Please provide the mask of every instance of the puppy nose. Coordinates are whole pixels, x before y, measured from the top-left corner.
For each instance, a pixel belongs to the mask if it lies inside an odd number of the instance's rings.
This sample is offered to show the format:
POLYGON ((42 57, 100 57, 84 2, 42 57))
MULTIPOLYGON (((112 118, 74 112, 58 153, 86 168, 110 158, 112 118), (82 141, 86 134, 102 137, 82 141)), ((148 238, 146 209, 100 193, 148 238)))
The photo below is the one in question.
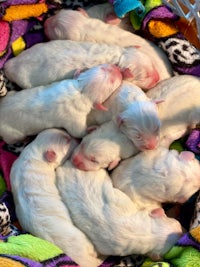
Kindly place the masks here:
POLYGON ((146 149, 151 150, 156 148, 158 143, 157 139, 155 138, 151 138, 153 139, 148 140, 148 142, 145 146, 146 149))
POLYGON ((81 161, 79 156, 77 154, 76 156, 72 156, 71 160, 74 166, 77 168, 81 170, 85 170, 85 166, 83 162, 81 161))
POLYGON ((79 155, 73 155, 71 158, 72 163, 76 166, 77 165, 79 164, 80 160, 78 156, 79 155))

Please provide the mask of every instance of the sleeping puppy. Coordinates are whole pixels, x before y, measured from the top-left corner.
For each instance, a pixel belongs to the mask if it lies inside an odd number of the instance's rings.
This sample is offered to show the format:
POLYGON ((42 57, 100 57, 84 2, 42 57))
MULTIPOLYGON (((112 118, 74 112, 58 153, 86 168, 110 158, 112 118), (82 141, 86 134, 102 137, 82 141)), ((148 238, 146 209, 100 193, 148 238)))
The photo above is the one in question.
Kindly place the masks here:
POLYGON ((148 56, 151 62, 155 69, 155 72, 150 74, 155 77, 154 85, 152 82, 152 87, 161 80, 168 78, 172 75, 172 68, 168 58, 162 50, 162 49, 155 45, 154 43, 147 40, 138 35, 122 29, 115 25, 111 25, 98 19, 89 17, 83 10, 82 12, 75 10, 66 10, 62 9, 55 15, 46 20, 44 26, 46 34, 49 39, 65 39, 77 41, 83 41, 100 43, 113 44, 118 45, 124 47, 134 46, 139 47, 140 50, 148 56))
POLYGON ((169 218, 164 214, 164 210, 160 208, 152 209, 147 209, 137 210, 134 204, 126 194, 113 187, 111 180, 106 170, 102 169, 98 171, 90 171, 86 172, 78 169, 72 165, 70 161, 66 161, 63 165, 57 168, 56 173, 56 181, 58 189, 63 200, 70 212, 74 224, 88 236, 100 254, 105 255, 116 255, 121 256, 133 254, 146 254, 154 259, 158 259, 169 250, 180 237, 182 233, 181 226, 175 219, 169 218))
MULTIPOLYGON (((99 19, 107 23, 112 25, 116 25, 121 28, 132 32, 134 31, 133 27, 131 24, 128 14, 122 18, 118 18, 115 13, 113 5, 112 5, 109 3, 103 3, 101 4, 95 5, 86 9, 86 17, 87 15, 90 17, 94 18, 99 19)), ((84 10, 81 10, 81 12, 84 12, 84 10)), ((80 9, 81 8, 77 9, 80 10, 80 9)), ((52 30, 51 32, 53 32, 52 30)))
POLYGON ((76 262, 82 266, 86 267, 90 266, 95 267, 99 265, 101 261, 97 257, 97 253, 92 244, 85 234, 74 225, 67 208, 61 199, 55 183, 55 169, 65 160, 69 158, 77 143, 74 139, 69 136, 68 133, 62 130, 52 128, 41 132, 37 136, 31 143, 26 146, 12 166, 10 175, 12 192, 14 199, 17 217, 23 229, 38 237, 45 239, 55 244, 59 247, 76 262))
POLYGON ((169 148, 170 144, 174 141, 184 136, 185 135, 200 122, 200 78, 190 75, 180 75, 165 80, 161 82, 154 88, 147 92, 147 97, 154 99, 160 99, 164 101, 158 105, 158 112, 161 123, 160 134, 160 145, 164 146, 169 148))
POLYGON ((114 65, 108 64, 102 64, 80 73, 76 79, 68 79, 50 84, 46 86, 41 86, 30 89, 17 92, 9 92, 6 97, 0 100, 0 136, 2 136, 3 140, 9 144, 19 141, 30 135, 34 135, 47 128, 55 127, 62 128, 68 131, 70 135, 79 138, 83 137, 86 133, 87 125, 86 121, 88 113, 90 112, 92 108, 105 108, 102 104, 113 92, 120 85, 122 78, 119 68, 114 65))
POLYGON ((74 151, 71 158, 72 163, 78 168, 85 171, 92 170, 98 170, 101 168, 108 168, 109 171, 117 166, 121 159, 125 159, 129 157, 138 153, 139 151, 131 141, 121 132, 113 121, 108 121, 101 125, 91 132, 85 136, 83 138, 81 142, 74 151))
POLYGON ((96 109, 91 110, 91 111, 88 116, 88 125, 91 126, 89 125, 101 124, 112 119, 113 116, 120 113, 126 109, 129 104, 135 101, 151 101, 151 99, 147 97, 146 93, 139 87, 128 81, 123 80, 120 86, 114 91, 112 95, 110 95, 108 99, 104 102, 104 105, 107 109, 106 113, 104 110, 96 109))
POLYGON ((142 89, 131 83, 124 80, 117 90, 104 102, 104 106, 109 110, 106 112, 102 110, 91 110, 87 118, 87 125, 101 124, 107 121, 112 119, 123 133, 134 143, 138 150, 153 149, 158 145, 159 139, 160 120, 158 114, 157 108, 157 104, 156 100, 152 101, 147 96, 142 90, 142 89))
POLYGON ((68 40, 55 40, 44 43, 39 43, 25 50, 17 56, 10 59, 5 63, 4 68, 5 74, 9 80, 17 84, 22 88, 31 88, 36 86, 48 84, 52 82, 74 77, 75 71, 80 70, 84 70, 100 64, 108 63, 118 65, 123 74, 123 78, 132 81, 137 85, 142 88, 148 89, 155 85, 158 81, 158 74, 156 69, 148 55, 147 55, 139 49, 132 46, 125 48, 112 44, 101 44, 90 42, 79 42, 68 40))
POLYGON ((189 151, 184 151, 179 154, 179 152, 175 150, 169 150, 163 147, 159 147, 151 151, 145 151, 141 152, 135 156, 125 160, 111 173, 111 177, 113 184, 113 186, 119 189, 128 195, 133 202, 137 204, 139 208, 146 207, 147 204, 156 204, 168 202, 177 202, 182 203, 187 201, 200 187, 200 165, 194 154, 189 151))

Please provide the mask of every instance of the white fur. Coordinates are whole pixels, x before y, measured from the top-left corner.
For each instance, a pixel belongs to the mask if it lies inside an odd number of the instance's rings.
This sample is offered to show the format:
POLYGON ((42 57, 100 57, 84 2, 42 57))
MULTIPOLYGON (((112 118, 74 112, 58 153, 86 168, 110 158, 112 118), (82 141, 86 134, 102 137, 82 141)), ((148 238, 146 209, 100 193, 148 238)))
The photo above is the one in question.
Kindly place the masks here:
POLYGON ((60 127, 66 129, 70 135, 80 138, 86 134, 87 123, 86 123, 88 112, 97 105, 103 103, 121 83, 122 76, 117 67, 109 64, 103 64, 92 68, 80 74, 77 79, 68 79, 50 84, 51 85, 35 87, 31 89, 8 93, 6 97, 0 100, 0 134, 6 143, 14 143, 23 139, 27 136, 36 134, 42 130, 53 127, 60 127))
POLYGON ((109 110, 105 111, 92 109, 88 116, 88 125, 101 124, 107 121, 111 120, 114 115, 116 116, 121 112, 125 110, 129 104, 135 101, 150 101, 150 98, 148 98, 145 92, 139 87, 128 81, 122 81, 121 85, 113 93, 104 103, 104 106, 109 110))
POLYGON ((55 169, 65 160, 70 157, 71 152, 77 144, 75 140, 71 138, 66 132, 56 129, 49 129, 40 133, 21 153, 19 157, 14 163, 11 169, 11 186, 14 199, 17 217, 24 230, 29 232, 34 235, 54 243, 58 246, 69 256, 80 265, 86 267, 95 267, 99 265, 100 261, 97 257, 97 253, 92 244, 85 234, 76 227, 73 223, 67 208, 62 201, 56 186, 55 183, 55 169), (56 155, 55 161, 50 162, 44 158, 45 153, 50 150, 54 152, 56 155))
POLYGON ((88 116, 87 120, 87 124, 100 124, 111 119, 117 124, 119 128, 134 144, 138 150, 153 149, 157 146, 159 139, 160 121, 157 110, 157 106, 155 102, 150 100, 144 92, 138 87, 127 81, 123 81, 121 85, 103 104, 108 108, 108 111, 91 110, 90 114, 88 116))
POLYGON ((200 78, 190 75, 180 75, 165 80, 161 82, 154 88, 147 92, 147 96, 154 99, 160 99, 165 101, 159 104, 158 105, 158 111, 159 117, 161 121, 160 136, 160 145, 164 146, 169 147, 172 142, 187 134, 189 129, 197 126, 195 125, 200 122, 200 78))
MULTIPOLYGON (((134 204, 127 195, 117 189, 113 188, 111 180, 107 172, 103 169, 92 172, 87 172, 79 170, 72 165, 70 161, 67 161, 56 170, 57 180, 57 185, 62 198, 69 209, 75 225, 85 232, 92 241, 98 252, 103 255, 116 255, 120 256, 134 254, 147 254, 158 258, 168 251, 179 238, 182 232, 179 222, 174 219, 169 218, 163 213, 157 216, 153 214, 159 210, 154 211, 148 210, 137 210, 134 204)), ((158 212, 161 213, 161 208, 158 212)))
POLYGON ((173 202, 186 202, 200 187, 200 166, 199 161, 195 158, 193 153, 188 151, 182 152, 179 155, 179 152, 175 150, 169 150, 163 147, 157 147, 159 148, 149 151, 141 152, 135 156, 125 160, 112 172, 111 177, 114 186, 128 195, 140 208, 144 206, 158 203, 173 202))
MULTIPOLYGON (((168 59, 163 50, 154 44, 154 43, 147 40, 138 35, 122 29, 115 25, 111 25, 102 21, 99 19, 89 17, 85 15, 81 12, 73 10, 60 10, 58 13, 45 22, 45 26, 46 32, 49 37, 53 39, 68 39, 76 41, 85 41, 101 43, 114 44, 124 47, 133 46, 139 46, 141 51, 145 53, 150 59, 151 63, 154 67, 155 72, 149 73, 149 75, 157 76, 157 79, 155 76, 154 86, 156 82, 172 76, 172 69, 168 59)), ((146 65, 148 64, 146 61, 146 65)))
POLYGON ((139 49, 132 46, 125 48, 113 44, 101 44, 90 42, 79 42, 68 40, 52 40, 52 41, 37 44, 25 50, 17 56, 8 60, 4 66, 5 73, 8 79, 14 82, 23 88, 30 88, 35 86, 48 84, 52 82, 68 78, 72 78, 77 69, 83 70, 99 64, 109 63, 118 65, 122 70, 124 74, 124 78, 129 79, 142 88, 148 88, 153 86, 155 78, 151 74, 155 72, 155 68, 152 64, 148 55, 147 55, 139 49), (127 74, 127 69, 129 70, 127 74))
POLYGON ((127 158, 138 153, 139 150, 135 147, 133 143, 120 131, 113 121, 108 121, 101 125, 89 134, 83 137, 82 141, 79 145, 74 151, 71 159, 73 163, 77 168, 88 171, 89 170, 98 170, 101 168, 107 168, 110 170, 114 168, 118 164, 121 159, 127 158))

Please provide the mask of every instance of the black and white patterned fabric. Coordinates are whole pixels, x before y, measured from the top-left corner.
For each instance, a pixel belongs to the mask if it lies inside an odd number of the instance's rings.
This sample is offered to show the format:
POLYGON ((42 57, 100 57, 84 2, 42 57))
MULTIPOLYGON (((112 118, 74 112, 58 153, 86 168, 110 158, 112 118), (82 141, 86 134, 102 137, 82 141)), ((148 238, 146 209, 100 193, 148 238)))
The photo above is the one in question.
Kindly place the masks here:
POLYGON ((94 1, 96 0, 91 1, 93 0, 63 0, 63 8, 70 9, 76 9, 80 7, 82 8, 90 6, 97 4, 101 4, 102 3, 107 1, 99 0, 94 1))

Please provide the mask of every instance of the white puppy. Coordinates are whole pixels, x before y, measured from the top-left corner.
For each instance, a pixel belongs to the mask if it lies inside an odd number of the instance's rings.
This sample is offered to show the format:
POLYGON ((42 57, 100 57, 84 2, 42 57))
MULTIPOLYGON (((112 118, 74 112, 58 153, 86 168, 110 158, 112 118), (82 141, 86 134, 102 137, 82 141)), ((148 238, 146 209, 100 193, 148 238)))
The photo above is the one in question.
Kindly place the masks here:
POLYGON ((172 75, 172 68, 166 55, 162 50, 162 49, 155 45, 154 43, 147 40, 138 35, 122 29, 115 25, 111 25, 102 21, 99 19, 92 18, 88 16, 83 12, 81 12, 74 10, 66 10, 62 9, 57 14, 45 21, 45 31, 47 35, 50 39, 67 39, 77 41, 85 41, 101 43, 113 44, 118 45, 124 47, 134 46, 138 46, 142 52, 143 52, 148 56, 151 61, 151 63, 155 68, 157 72, 150 74, 155 76, 155 80, 159 81, 167 78, 172 75))
POLYGON ((121 85, 104 103, 108 111, 98 110, 92 110, 88 116, 87 120, 87 124, 92 125, 97 124, 101 124, 104 122, 112 119, 118 126, 121 131, 134 143, 138 150, 153 149, 157 146, 159 139, 160 120, 158 114, 156 101, 151 101, 144 92, 140 88, 133 84, 124 80, 121 85))
POLYGON ((127 158, 138 153, 139 151, 129 139, 121 132, 113 121, 108 121, 98 127, 89 134, 84 136, 80 144, 74 151, 71 160, 74 165, 78 168, 86 171, 91 170, 98 170, 101 168, 107 168, 110 170, 116 167, 121 159, 127 158))
POLYGON ((128 81, 123 80, 120 86, 113 93, 103 104, 107 109, 107 111, 98 109, 94 109, 89 113, 88 118, 88 125, 101 124, 112 119, 113 115, 115 118, 121 112, 125 110, 129 104, 135 101, 150 101, 150 98, 148 98, 145 92, 139 87, 128 81))
POLYGON ((169 150, 163 147, 159 147, 151 151, 144 151, 131 158, 125 160, 112 172, 111 177, 114 186, 128 195, 140 208, 147 205, 169 202, 178 202, 182 203, 188 200, 200 187, 200 166, 199 161, 195 158, 193 153, 189 151, 179 152, 175 150, 169 150))
POLYGON ((161 82, 154 88, 147 92, 147 96, 150 98, 164 100, 163 102, 158 105, 158 112, 161 123, 160 134, 160 145, 167 147, 169 147, 172 142, 187 134, 189 129, 197 126, 195 125, 200 122, 200 78, 190 75, 180 75, 165 80, 161 82))
POLYGON ((25 50, 17 56, 7 61, 4 67, 5 73, 8 79, 23 88, 30 88, 35 86, 48 84, 52 82, 68 78, 72 78, 77 69, 84 70, 100 64, 109 63, 118 65, 122 71, 124 79, 129 79, 142 88, 148 89, 157 83, 159 79, 157 71, 153 65, 148 55, 147 55, 139 49, 132 46, 125 48, 116 45, 100 44, 89 42, 79 42, 68 40, 54 40, 44 43, 40 43, 35 45, 30 48, 25 50))
MULTIPOLYGON (((134 32, 134 29, 130 21, 129 14, 127 14, 122 18, 117 17, 116 13, 115 13, 113 5, 109 3, 103 3, 101 4, 93 5, 92 7, 86 8, 86 12, 89 16, 90 17, 99 19, 109 24, 116 25, 121 28, 129 31, 134 32)), ((45 25, 44 26, 45 28, 45 25)))
POLYGON ((146 254, 155 259, 159 258, 170 249, 179 238, 182 232, 179 222, 174 219, 166 217, 163 210, 159 208, 151 210, 145 209, 141 210, 137 210, 134 204, 126 194, 113 187, 111 180, 106 170, 102 169, 98 171, 91 172, 87 172, 79 170, 72 165, 70 161, 66 161, 63 165, 57 168, 56 173, 58 189, 63 200, 69 209, 74 223, 89 237, 99 253, 103 255, 116 255, 120 256, 134 254, 146 254))
POLYGON ((6 97, 0 100, 0 136, 8 143, 14 143, 23 139, 27 136, 36 134, 45 128, 57 127, 66 129, 70 135, 80 138, 86 134, 87 122, 86 122, 88 113, 90 112, 92 108, 104 108, 102 104, 113 92, 120 85, 122 78, 119 68, 114 65, 107 64, 103 64, 92 68, 83 72, 75 79, 68 79, 50 84, 51 85, 35 87, 31 89, 8 93, 6 97))
POLYGON ((31 143, 26 146, 12 166, 11 171, 11 186, 14 199, 17 217, 24 230, 29 232, 34 235, 54 243, 58 246, 75 261, 82 266, 87 267, 95 267, 99 265, 101 261, 97 257, 97 253, 92 244, 85 234, 76 227, 73 223, 67 208, 61 199, 55 183, 55 169, 65 160, 70 157, 72 151, 78 143, 64 131, 57 129, 48 129, 40 133, 31 143))
MULTIPOLYGON (((115 13, 113 5, 107 2, 108 3, 103 3, 94 5, 87 7, 84 8, 86 9, 78 8, 76 9, 81 12, 86 16, 102 20, 106 23, 113 25, 116 25, 121 28, 129 31, 134 32, 134 29, 130 21, 129 14, 127 14, 122 18, 117 17, 116 13, 115 13)), ((51 16, 49 17, 48 17, 44 24, 44 28, 46 36, 51 40, 56 39, 61 39, 62 31, 62 24, 63 26, 65 25, 61 22, 63 21, 56 20, 59 18, 55 16, 51 16), (57 28, 54 28, 54 19, 55 21, 55 27, 57 28), (60 23, 58 28, 58 25, 59 21, 60 23), (52 27, 51 29, 50 27, 50 23, 52 27), (59 38, 56 37, 59 36, 59 38)), ((61 19, 63 18, 59 16, 61 19)), ((65 30, 63 27, 63 31, 65 30)))

